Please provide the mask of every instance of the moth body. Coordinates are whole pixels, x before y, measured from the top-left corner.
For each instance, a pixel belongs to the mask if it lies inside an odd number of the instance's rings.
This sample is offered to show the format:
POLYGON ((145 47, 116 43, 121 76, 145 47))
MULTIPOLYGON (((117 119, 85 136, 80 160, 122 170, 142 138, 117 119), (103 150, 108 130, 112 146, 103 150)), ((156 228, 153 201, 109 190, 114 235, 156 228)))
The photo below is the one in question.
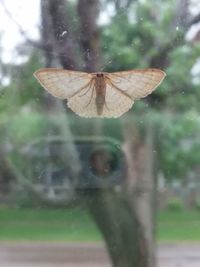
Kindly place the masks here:
POLYGON ((96 104, 97 114, 100 115, 103 113, 104 105, 105 105, 106 89, 105 75, 102 73, 97 73, 94 79, 94 85, 96 92, 96 97, 95 102, 96 104))

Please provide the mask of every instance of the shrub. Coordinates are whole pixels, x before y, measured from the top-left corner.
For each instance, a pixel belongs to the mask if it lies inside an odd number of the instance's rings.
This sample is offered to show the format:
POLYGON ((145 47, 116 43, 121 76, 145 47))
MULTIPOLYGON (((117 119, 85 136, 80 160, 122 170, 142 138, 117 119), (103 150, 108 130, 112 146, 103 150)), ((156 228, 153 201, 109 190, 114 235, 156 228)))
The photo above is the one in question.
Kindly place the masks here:
POLYGON ((174 198, 169 199, 167 205, 167 209, 171 211, 182 211, 183 209, 183 205, 182 201, 178 198, 174 197, 174 198))

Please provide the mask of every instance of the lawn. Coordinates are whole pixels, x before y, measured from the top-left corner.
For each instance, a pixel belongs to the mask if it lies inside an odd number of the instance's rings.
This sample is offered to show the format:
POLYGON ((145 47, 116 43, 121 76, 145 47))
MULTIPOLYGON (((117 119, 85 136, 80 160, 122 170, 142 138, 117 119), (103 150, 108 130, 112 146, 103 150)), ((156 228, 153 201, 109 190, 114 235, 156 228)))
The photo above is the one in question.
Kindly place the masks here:
POLYGON ((0 241, 5 240, 27 240, 31 241, 35 240, 40 241, 46 241, 50 240, 59 241, 96 241, 101 240, 101 236, 92 220, 87 213, 83 210, 78 209, 68 210, 61 209, 49 210, 44 209, 40 210, 36 209, 36 210, 21 209, 17 210, 7 209, 0 209, 0 241))
MULTIPOLYGON (((46 241, 50 240, 55 241, 101 241, 101 235, 90 217, 84 209, 70 209, 66 210, 60 209, 51 210, 39 209, 35 210, 21 209, 14 209, 0 208, 0 241, 17 240, 42 241, 46 241)), ((180 212, 165 211, 160 213, 158 216, 158 226, 157 237, 158 241, 166 241, 170 242, 179 241, 200 241, 200 212, 197 211, 189 212, 178 211, 180 212)))
POLYGON ((176 212, 164 211, 166 212, 161 212, 158 217, 158 224, 157 237, 159 241, 199 241, 200 243, 200 211, 189 211, 191 212, 181 211, 176 212))

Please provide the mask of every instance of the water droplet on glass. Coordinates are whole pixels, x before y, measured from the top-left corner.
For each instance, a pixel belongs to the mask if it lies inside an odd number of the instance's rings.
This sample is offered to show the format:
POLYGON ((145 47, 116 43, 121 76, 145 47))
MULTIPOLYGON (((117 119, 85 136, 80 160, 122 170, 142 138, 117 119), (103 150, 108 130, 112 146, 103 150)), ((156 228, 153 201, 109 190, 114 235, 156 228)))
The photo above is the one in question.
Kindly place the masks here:
POLYGON ((67 34, 67 31, 63 31, 61 35, 60 36, 62 37, 67 34))

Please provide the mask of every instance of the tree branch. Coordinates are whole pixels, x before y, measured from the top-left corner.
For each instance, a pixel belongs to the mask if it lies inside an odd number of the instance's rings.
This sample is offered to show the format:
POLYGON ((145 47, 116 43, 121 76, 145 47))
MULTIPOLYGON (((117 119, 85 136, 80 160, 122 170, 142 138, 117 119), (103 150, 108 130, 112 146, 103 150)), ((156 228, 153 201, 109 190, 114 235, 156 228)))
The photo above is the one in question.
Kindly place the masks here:
MULTIPOLYGON (((192 25, 199 22, 200 20, 200 14, 193 18, 194 19, 189 20, 188 11, 189 3, 188 5, 188 0, 184 0, 185 5, 184 6, 182 0, 180 0, 180 2, 178 6, 177 7, 177 14, 175 14, 175 18, 179 18, 177 24, 176 22, 176 26, 178 24, 180 28, 180 31, 176 34, 174 34, 171 40, 170 40, 161 47, 159 49, 160 52, 153 56, 149 61, 150 66, 153 67, 165 68, 168 66, 169 62, 168 56, 171 50, 175 49, 174 48, 179 46, 183 41, 186 33, 192 25)), ((173 24, 175 28, 175 22, 173 24)))
POLYGON ((116 11, 118 12, 116 13, 119 13, 123 10, 125 9, 126 10, 129 8, 132 3, 138 1, 136 0, 128 0, 124 1, 120 0, 114 0, 116 1, 111 1, 114 3, 116 11))
POLYGON ((188 26, 191 27, 191 26, 200 22, 200 13, 194 17, 189 23, 188 26))

